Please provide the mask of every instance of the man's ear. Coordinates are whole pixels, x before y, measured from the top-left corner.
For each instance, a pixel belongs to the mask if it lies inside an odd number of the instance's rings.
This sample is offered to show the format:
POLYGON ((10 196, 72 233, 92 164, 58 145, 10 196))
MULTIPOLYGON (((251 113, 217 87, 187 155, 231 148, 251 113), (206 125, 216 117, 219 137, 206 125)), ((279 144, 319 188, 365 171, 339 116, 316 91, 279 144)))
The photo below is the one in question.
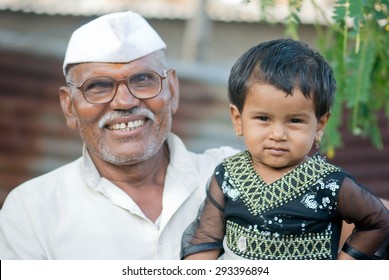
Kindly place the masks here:
POLYGON ((242 117, 240 112, 236 106, 232 104, 231 103, 229 107, 230 109, 230 114, 232 122, 235 132, 237 136, 243 136, 242 117))
POLYGON ((172 114, 173 114, 177 111, 179 103, 179 82, 176 73, 177 72, 173 69, 171 69, 167 74, 167 80, 169 84, 169 87, 171 95, 171 99, 170 103, 171 109, 172 114))
POLYGON ((67 86, 61 86, 59 90, 60 104, 66 120, 67 126, 72 129, 77 129, 78 125, 77 119, 78 121, 77 115, 74 108, 70 90, 67 86))

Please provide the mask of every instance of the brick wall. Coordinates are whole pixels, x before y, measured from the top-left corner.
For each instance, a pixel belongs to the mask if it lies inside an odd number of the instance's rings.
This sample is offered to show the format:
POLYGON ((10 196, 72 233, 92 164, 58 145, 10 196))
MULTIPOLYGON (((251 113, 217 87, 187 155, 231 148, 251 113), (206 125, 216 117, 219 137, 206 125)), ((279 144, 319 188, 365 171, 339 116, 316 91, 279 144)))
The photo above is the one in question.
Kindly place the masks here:
POLYGON ((32 56, 19 53, 0 52, 0 177, 0 206, 7 194, 12 188, 26 180, 51 170, 54 166, 58 166, 79 156, 81 144, 76 133, 67 128, 59 105, 58 88, 63 82, 60 62, 43 57, 32 56))

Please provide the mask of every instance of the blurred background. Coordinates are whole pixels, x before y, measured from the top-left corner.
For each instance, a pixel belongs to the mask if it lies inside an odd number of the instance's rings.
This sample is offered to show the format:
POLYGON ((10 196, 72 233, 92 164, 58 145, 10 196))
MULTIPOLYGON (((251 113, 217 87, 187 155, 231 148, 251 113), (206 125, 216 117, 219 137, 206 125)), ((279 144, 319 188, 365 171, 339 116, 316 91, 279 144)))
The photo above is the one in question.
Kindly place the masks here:
MULTIPOLYGON (((221 0, 34 0, 0 0, 0 208, 6 196, 13 188, 26 180, 50 171, 81 156, 82 144, 76 131, 68 130, 59 104, 58 89, 64 82, 62 64, 67 43, 72 32, 81 25, 100 15, 110 12, 133 10, 143 15, 158 32, 168 45, 167 52, 168 64, 177 70, 180 81, 180 106, 173 122, 173 131, 182 137, 188 148, 196 152, 201 152, 205 149, 224 145, 243 148, 236 139, 229 118, 227 91, 227 80, 231 66, 242 53, 259 42, 284 37, 285 31, 283 20, 287 8, 283 0, 267 16, 271 22, 260 21, 260 1, 221 0)), ((347 170, 382 198, 389 199, 389 133, 387 121, 383 113, 379 120, 384 148, 377 151, 368 139, 351 135, 344 126, 341 131, 345 147, 336 151, 331 161, 347 170)), ((318 1, 326 13, 317 15, 309 4, 304 5, 301 11, 300 39, 315 47, 316 30, 313 24, 331 16, 334 0, 318 1)))

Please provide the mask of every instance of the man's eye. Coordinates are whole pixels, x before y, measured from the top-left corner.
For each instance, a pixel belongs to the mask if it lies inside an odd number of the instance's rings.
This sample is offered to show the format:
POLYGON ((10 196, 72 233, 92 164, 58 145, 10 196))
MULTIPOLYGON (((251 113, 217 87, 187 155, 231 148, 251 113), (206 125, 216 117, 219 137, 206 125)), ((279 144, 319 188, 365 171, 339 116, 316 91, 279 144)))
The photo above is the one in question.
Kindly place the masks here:
POLYGON ((100 81, 92 81, 84 85, 84 90, 87 91, 103 90, 110 89, 113 87, 113 82, 111 81, 106 81, 102 80, 100 81))
POLYGON ((151 73, 141 73, 133 76, 129 78, 129 83, 133 85, 147 85, 156 83, 158 79, 155 74, 151 73))

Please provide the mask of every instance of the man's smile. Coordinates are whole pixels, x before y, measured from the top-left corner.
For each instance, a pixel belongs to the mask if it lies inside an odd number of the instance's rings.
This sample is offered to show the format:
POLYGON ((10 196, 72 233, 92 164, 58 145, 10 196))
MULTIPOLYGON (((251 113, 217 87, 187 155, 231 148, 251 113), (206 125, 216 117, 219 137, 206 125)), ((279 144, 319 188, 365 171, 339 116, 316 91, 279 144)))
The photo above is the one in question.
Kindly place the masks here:
POLYGON ((106 127, 110 130, 123 130, 130 131, 142 126, 145 124, 145 120, 141 119, 139 120, 131 121, 127 122, 123 122, 110 125, 109 125, 106 127))

